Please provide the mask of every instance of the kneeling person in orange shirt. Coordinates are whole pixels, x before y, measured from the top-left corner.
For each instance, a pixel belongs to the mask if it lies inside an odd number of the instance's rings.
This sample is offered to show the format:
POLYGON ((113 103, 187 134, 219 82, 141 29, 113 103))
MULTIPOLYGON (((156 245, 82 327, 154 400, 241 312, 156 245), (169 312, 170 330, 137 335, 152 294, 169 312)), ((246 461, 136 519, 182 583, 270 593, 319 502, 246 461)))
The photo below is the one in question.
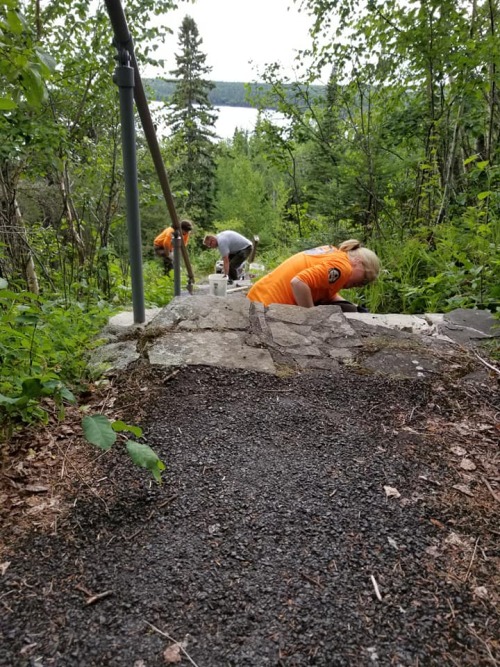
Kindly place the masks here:
POLYGON ((254 284, 247 295, 250 300, 260 302, 267 306, 273 303, 277 303, 310 307, 344 301, 339 294, 339 290, 366 285, 376 279, 380 270, 380 262, 375 253, 367 248, 362 247, 359 241, 351 239, 342 243, 338 249, 333 246, 323 246, 295 254, 254 284))
MULTIPOLYGON (((154 249, 156 255, 163 258, 164 268, 165 275, 168 275, 173 267, 173 243, 174 227, 168 227, 161 232, 154 240, 154 249)), ((193 228, 193 224, 190 220, 184 219, 180 223, 184 245, 187 245, 189 240, 189 235, 193 228)))

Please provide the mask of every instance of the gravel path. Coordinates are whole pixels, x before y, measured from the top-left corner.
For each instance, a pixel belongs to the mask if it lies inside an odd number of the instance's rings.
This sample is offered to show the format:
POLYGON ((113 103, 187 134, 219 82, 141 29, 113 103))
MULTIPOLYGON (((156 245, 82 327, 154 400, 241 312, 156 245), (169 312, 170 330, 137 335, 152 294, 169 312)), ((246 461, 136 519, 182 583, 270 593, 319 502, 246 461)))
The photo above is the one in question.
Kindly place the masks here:
MULTIPOLYGON (((55 533, 33 535, 18 544, 0 584, 1 665, 151 667, 181 662, 201 667, 291 665, 357 666, 496 665, 500 663, 498 606, 491 586, 498 575, 499 551, 495 502, 479 477, 469 482, 473 498, 452 487, 461 480, 451 450, 461 440, 449 424, 475 414, 483 403, 455 388, 451 393, 423 381, 401 381, 343 372, 333 376, 318 371, 280 379, 248 372, 191 367, 174 376, 161 372, 122 380, 121 401, 141 403, 140 417, 147 441, 167 464, 162 487, 151 485, 144 471, 132 468, 124 455, 111 453, 100 460, 107 495, 82 492, 55 533), (173 641, 187 641, 181 650, 173 641)), ((486 440, 480 456, 493 457, 498 450, 486 440)))

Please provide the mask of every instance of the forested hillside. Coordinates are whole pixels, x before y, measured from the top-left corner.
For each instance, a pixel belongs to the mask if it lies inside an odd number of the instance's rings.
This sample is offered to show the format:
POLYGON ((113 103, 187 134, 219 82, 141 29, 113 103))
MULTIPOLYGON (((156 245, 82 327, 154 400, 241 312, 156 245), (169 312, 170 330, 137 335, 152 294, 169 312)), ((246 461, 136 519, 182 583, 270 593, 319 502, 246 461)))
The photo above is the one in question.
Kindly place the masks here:
MULTIPOLYGON (((285 81, 277 64, 261 74, 264 84, 247 91, 242 83, 213 85, 195 22, 184 25, 179 40, 175 90, 157 79, 153 84, 157 97, 168 97, 174 132, 160 145, 178 215, 192 219, 195 229, 188 249, 199 280, 212 270, 215 254, 200 249, 204 232, 228 229, 260 236, 260 260, 270 269, 297 250, 357 238, 378 253, 383 269, 378 281, 350 295, 372 311, 417 313, 476 307, 500 310, 500 52, 498 4, 486 0, 471 4, 450 2, 420 4, 392 1, 353 8, 348 0, 303 0, 303 10, 314 23, 309 49, 296 57, 297 81, 285 81), (232 140, 217 142, 213 129, 217 104, 251 104, 261 109, 254 132, 236 132, 232 140), (277 126, 265 109, 278 109, 285 121, 277 126), (326 70, 329 81, 325 88, 313 85, 326 70)), ((50 395, 62 406, 69 388, 79 391, 86 381, 83 352, 96 343, 94 335, 110 311, 131 306, 131 289, 118 91, 112 80, 116 65, 111 26, 106 10, 90 3, 55 0, 49 4, 6 0, 0 7, 0 407, 6 434, 15 422, 46 417, 45 397, 50 395)), ((137 155, 146 305, 166 305, 173 294, 172 281, 153 254, 153 239, 171 221, 147 145, 139 132, 137 155)), ((154 43, 162 38, 162 24, 149 25, 152 17, 172 10, 170 0, 130 0, 127 4, 140 69, 154 63, 154 43)))
MULTIPOLYGON (((223 106, 246 107, 254 106, 254 100, 257 95, 265 95, 271 93, 272 87, 270 83, 253 84, 249 84, 241 82, 233 82, 213 81, 214 87, 210 92, 209 97, 210 103, 214 106, 218 107, 223 106)), ((161 79, 157 78, 155 79, 145 79, 144 83, 150 93, 151 99, 168 102, 170 101, 177 85, 175 80, 161 79)), ((292 103, 296 101, 294 87, 290 85, 283 86, 288 101, 292 103)), ((311 92, 318 96, 324 92, 324 86, 311 86, 311 92)))

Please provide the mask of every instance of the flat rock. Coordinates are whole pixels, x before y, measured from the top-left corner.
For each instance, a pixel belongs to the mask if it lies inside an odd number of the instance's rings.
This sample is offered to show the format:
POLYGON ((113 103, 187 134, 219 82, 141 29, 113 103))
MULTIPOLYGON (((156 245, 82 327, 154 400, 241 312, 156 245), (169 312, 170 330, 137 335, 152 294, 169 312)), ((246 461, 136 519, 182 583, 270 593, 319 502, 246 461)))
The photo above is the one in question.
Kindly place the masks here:
POLYGON ((440 369, 438 361, 432 359, 424 358, 416 352, 412 350, 385 349, 377 352, 362 362, 362 366, 371 370, 388 375, 407 378, 422 378, 427 377, 432 373, 438 373, 440 369))
POLYGON ((268 373, 275 373, 275 367, 269 352, 262 348, 249 347, 245 342, 245 334, 231 331, 226 332, 206 331, 192 332, 186 331, 181 333, 174 332, 167 336, 158 338, 148 351, 149 360, 152 365, 167 366, 203 365, 252 370, 268 373))
POLYGON ((137 340, 129 340, 110 343, 92 350, 88 363, 88 367, 106 375, 116 370, 124 370, 132 363, 136 361, 141 357, 137 349, 137 340))
POLYGON ((199 330, 204 329, 221 330, 244 330, 248 327, 249 319, 250 301, 240 294, 228 298, 224 298, 207 295, 198 295, 186 297, 177 297, 154 318, 150 323, 149 328, 163 328, 168 329, 175 326, 187 330, 199 330))

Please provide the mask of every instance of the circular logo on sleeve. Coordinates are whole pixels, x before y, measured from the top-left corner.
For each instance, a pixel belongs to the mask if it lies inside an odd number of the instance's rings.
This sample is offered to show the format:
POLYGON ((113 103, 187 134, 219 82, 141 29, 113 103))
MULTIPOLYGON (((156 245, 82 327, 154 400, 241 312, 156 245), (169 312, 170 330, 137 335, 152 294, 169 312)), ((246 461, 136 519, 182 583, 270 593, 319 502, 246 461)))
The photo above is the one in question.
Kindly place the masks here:
POLYGON ((341 277, 341 271, 337 268, 330 268, 328 272, 328 281, 330 284, 334 283, 340 279, 341 277))

